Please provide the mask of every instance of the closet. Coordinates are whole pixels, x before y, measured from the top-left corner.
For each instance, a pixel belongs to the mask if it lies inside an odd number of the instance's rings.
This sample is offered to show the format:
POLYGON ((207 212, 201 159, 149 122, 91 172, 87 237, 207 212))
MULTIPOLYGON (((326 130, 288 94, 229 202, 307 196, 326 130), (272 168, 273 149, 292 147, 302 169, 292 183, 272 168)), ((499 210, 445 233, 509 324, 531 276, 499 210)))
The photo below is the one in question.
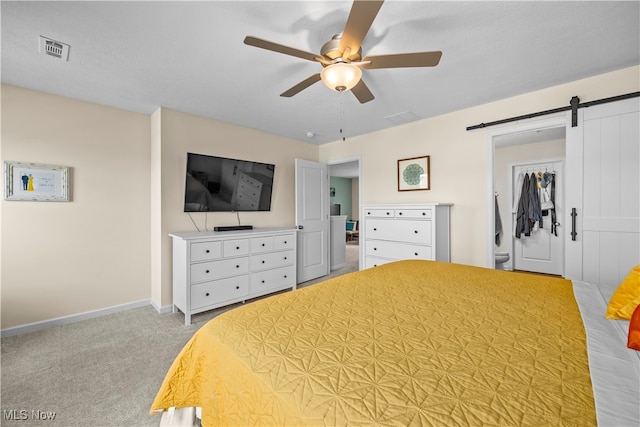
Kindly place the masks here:
MULTIPOLYGON (((572 112, 568 111, 561 117, 556 115, 542 121, 523 124, 513 128, 500 129, 490 134, 488 140, 489 155, 488 163, 493 171, 495 152, 512 144, 503 141, 523 134, 557 128, 566 130, 566 142, 564 170, 565 182, 565 195, 564 214, 558 216, 560 224, 559 230, 564 240, 564 278, 617 286, 634 266, 640 264, 640 174, 638 166, 640 162, 640 98, 633 97, 618 101, 609 102, 577 109, 576 126, 572 126, 572 112)), ((502 179, 498 177, 500 170, 496 163, 495 175, 487 189, 487 264, 494 266, 495 229, 494 204, 496 190, 501 196, 496 199, 503 204, 500 208, 503 220, 510 219, 504 191, 497 188, 502 179)))

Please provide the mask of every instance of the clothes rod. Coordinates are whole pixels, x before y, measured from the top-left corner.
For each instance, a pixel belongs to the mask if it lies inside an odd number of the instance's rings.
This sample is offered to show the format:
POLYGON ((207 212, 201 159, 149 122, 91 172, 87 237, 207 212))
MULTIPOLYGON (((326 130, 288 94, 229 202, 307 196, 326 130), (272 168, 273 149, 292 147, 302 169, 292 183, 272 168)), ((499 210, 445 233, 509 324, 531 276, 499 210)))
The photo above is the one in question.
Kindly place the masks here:
POLYGON ((577 127, 577 108, 584 108, 596 105, 638 97, 640 96, 640 91, 626 94, 583 103, 579 103, 579 98, 575 95, 571 100, 570 105, 554 109, 537 112, 501 120, 476 125, 467 127, 466 130, 469 131, 488 127, 536 117, 568 111, 573 111, 572 123, 572 127, 577 127))

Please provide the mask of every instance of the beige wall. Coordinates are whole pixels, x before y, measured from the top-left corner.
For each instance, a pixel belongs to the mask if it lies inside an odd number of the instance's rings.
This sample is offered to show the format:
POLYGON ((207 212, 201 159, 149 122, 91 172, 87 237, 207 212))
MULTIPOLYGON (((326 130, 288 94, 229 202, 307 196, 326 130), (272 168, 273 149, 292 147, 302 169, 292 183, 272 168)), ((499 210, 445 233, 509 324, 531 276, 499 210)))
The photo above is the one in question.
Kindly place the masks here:
MULTIPOLYGON (((218 121, 198 117, 163 108, 156 114, 161 114, 161 139, 160 143, 162 175, 160 230, 154 230, 153 240, 161 242, 160 254, 155 252, 152 263, 154 267, 152 288, 153 302, 159 306, 171 305, 171 240, 168 234, 174 232, 197 231, 188 214, 183 212, 184 202, 184 186, 187 152, 257 161, 275 164, 275 170, 271 212, 239 212, 241 224, 262 227, 294 226, 294 158, 318 161, 318 146, 288 139, 218 121)), ((191 217, 202 231, 206 225, 209 231, 215 226, 238 225, 237 213, 192 213, 191 217)))
POLYGON ((449 202, 454 203, 451 213, 452 262, 485 266, 485 241, 487 169, 486 160, 487 135, 497 128, 490 128, 468 132, 465 127, 568 105, 572 96, 579 96, 583 102, 639 91, 640 87, 640 66, 622 70, 450 113, 385 130, 320 146, 320 160, 325 161, 360 156, 362 189, 360 203, 398 203, 449 202), (431 191, 397 192, 397 159, 431 155, 431 191))
POLYGON ((150 271, 149 240, 149 117, 80 101, 2 85, 2 160, 64 165, 71 167, 71 202, 2 201, 1 243, 2 247, 1 288, 2 328, 6 328, 137 301, 149 299, 150 271))
MULTIPOLYGON (((188 215, 183 212, 184 177, 187 151, 273 163, 276 167, 272 208, 272 212, 240 213, 241 223, 262 226, 294 226, 294 158, 317 160, 319 147, 212 120, 160 108, 151 117, 2 84, 2 159, 72 166, 71 183, 73 200, 68 203, 2 201, 2 274, 2 329, 9 328, 150 299, 158 309, 171 304, 171 249, 169 232, 196 231, 188 215)), ((193 213, 192 217, 201 229, 215 225, 237 225, 236 213, 193 213)))
MULTIPOLYGON (((358 157, 361 163, 361 190, 359 203, 388 203, 453 202, 452 215, 452 261, 483 266, 485 246, 487 130, 466 132, 466 126, 567 105, 572 95, 588 101, 640 90, 640 67, 635 67, 415 122, 394 128, 318 147, 314 145, 160 108, 151 117, 14 87, 2 84, 2 160, 27 161, 71 166, 72 203, 1 201, 1 250, 2 329, 142 300, 152 300, 158 308, 171 304, 171 253, 169 232, 195 230, 188 215, 182 212, 184 176, 187 151, 276 163, 273 210, 268 213, 240 213, 242 223, 257 226, 292 226, 294 222, 294 158, 324 161, 358 157), (431 155, 431 191, 397 192, 397 159, 431 155)), ((224 213, 207 215, 207 227, 237 224, 236 214, 224 213)), ((200 228, 204 226, 206 214, 191 214, 200 228)))

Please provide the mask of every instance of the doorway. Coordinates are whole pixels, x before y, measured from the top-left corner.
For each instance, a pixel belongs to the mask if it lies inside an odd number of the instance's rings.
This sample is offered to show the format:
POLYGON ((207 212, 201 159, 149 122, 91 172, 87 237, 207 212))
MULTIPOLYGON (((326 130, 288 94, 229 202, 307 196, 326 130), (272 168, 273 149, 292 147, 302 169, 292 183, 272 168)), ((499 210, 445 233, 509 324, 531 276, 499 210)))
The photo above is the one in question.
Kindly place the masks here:
MULTIPOLYGON (((327 162, 329 166, 330 192, 330 203, 334 214, 346 217, 347 224, 355 229, 360 225, 360 196, 361 192, 360 171, 360 157, 335 160, 327 162)), ((339 255, 344 251, 345 267, 340 268, 333 273, 339 274, 359 270, 360 264, 359 234, 351 232, 348 240, 345 226, 345 232, 336 234, 341 242, 333 242, 330 246, 332 252, 337 251, 339 255)))
MULTIPOLYGON (((514 215, 518 205, 514 206, 514 198, 513 169, 515 165, 561 161, 565 158, 566 116, 556 116, 535 123, 497 130, 487 135, 487 161, 488 167, 486 201, 487 210, 486 267, 496 268, 495 252, 509 252, 509 260, 502 267, 509 270, 514 269, 514 262, 516 255, 522 257, 521 253, 515 254, 514 215), (496 234, 500 226, 503 233, 496 234)), ((559 255, 553 255, 560 258, 560 274, 555 266, 548 273, 564 275, 564 247, 559 255)), ((519 265, 515 268, 546 273, 546 267, 534 269, 529 266, 519 265)), ((565 229, 560 225, 557 232, 559 240, 564 240, 565 229)), ((545 250, 537 246, 535 258, 540 256, 538 252, 545 250)), ((525 257, 533 253, 530 251, 525 251, 525 257)))

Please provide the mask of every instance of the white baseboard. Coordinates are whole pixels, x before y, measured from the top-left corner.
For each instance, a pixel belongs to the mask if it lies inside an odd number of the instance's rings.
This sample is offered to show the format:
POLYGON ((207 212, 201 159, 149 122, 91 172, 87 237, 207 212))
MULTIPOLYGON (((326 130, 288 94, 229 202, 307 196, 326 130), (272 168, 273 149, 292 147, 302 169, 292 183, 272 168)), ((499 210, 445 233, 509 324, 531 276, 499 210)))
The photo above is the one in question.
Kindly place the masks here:
MULTIPOLYGON (((110 307, 52 319, 4 329, 0 330, 0 337, 2 338, 36 331, 53 327, 90 319, 106 315, 151 305, 157 310, 162 313, 151 300, 141 300, 138 301, 110 307)), ((171 305, 167 308, 171 311, 171 305)))
POLYGON ((154 302, 156 301, 151 300, 150 303, 153 307, 159 314, 165 314, 173 312, 173 305, 164 306, 164 307, 159 306, 154 302))

